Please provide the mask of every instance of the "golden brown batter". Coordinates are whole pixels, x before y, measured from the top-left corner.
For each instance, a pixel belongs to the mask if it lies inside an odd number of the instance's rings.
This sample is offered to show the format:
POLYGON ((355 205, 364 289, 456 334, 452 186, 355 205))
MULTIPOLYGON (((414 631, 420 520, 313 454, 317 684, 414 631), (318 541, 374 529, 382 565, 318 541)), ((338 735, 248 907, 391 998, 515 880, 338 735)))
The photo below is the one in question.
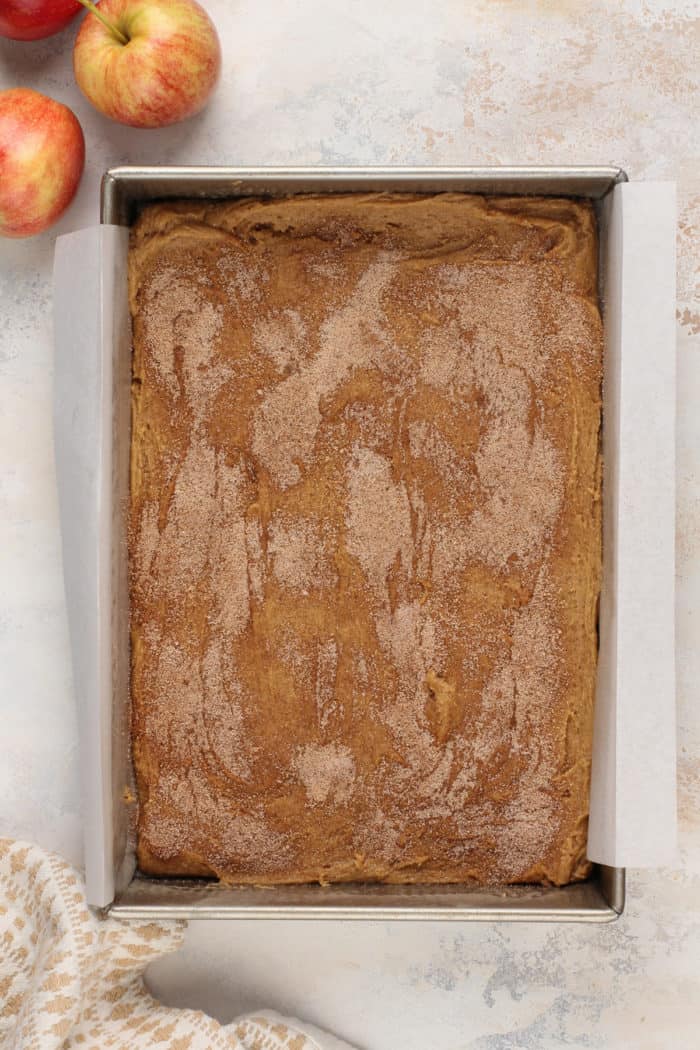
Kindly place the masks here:
POLYGON ((564 882, 584 876, 600 563, 600 471, 598 446, 602 342, 596 295, 596 231, 591 206, 569 200, 358 194, 345 196, 154 205, 146 209, 133 231, 129 270, 134 332, 130 557, 131 561, 133 746, 140 801, 138 855, 142 870, 156 874, 215 874, 229 882, 564 882))

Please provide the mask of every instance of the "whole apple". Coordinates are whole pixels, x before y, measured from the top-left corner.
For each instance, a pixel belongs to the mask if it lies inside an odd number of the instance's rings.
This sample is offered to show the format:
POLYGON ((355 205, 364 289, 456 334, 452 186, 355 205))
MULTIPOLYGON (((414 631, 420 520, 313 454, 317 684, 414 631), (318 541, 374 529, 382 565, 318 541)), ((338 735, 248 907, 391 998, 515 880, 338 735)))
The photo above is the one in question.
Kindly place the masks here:
POLYGON ((16 88, 0 92, 0 236, 20 238, 30 236, 50 226, 65 210, 75 195, 84 168, 85 150, 83 134, 78 120, 68 107, 33 90, 16 88))
POLYGON ((77 14, 82 9, 78 0, 0 0, 0 35, 13 39, 27 41, 35 40, 50 36, 62 30, 77 14))
POLYGON ((195 0, 101 0, 97 14, 88 14, 81 25, 75 44, 73 57, 76 80, 82 91, 97 109, 114 120, 136 127, 159 127, 177 122, 193 115, 203 107, 215 86, 220 71, 221 55, 217 33, 208 15, 195 0))

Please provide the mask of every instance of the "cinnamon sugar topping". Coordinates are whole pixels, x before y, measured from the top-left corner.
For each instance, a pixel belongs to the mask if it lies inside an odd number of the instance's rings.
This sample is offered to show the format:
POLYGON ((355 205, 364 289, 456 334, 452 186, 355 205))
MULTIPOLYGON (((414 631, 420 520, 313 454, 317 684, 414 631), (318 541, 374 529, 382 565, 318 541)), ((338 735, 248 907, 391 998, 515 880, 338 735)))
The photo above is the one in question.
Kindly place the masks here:
POLYGON ((355 764, 349 748, 336 744, 328 745, 306 745, 296 756, 295 765, 305 789, 310 803, 316 805, 331 800, 337 804, 345 804, 354 792, 355 764))
POLYGON ((140 794, 139 863, 154 873, 205 874, 243 882, 384 879, 411 881, 564 881, 585 874, 585 831, 600 550, 598 438, 601 329, 594 300, 595 229, 587 204, 370 195, 222 204, 205 209, 212 236, 163 205, 146 210, 135 232, 130 261, 135 330, 131 535, 133 733, 140 794))

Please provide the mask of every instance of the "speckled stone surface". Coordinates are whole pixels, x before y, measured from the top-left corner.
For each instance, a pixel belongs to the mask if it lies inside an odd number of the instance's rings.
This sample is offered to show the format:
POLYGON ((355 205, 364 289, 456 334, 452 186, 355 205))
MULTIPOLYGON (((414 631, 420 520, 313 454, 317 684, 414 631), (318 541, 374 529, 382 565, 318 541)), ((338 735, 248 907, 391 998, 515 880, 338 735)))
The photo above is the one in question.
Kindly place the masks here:
POLYGON ((78 861, 81 854, 77 743, 63 599, 51 441, 51 268, 54 235, 96 221, 99 176, 116 163, 619 163, 633 179, 675 178, 679 189, 678 272, 678 658, 680 855, 674 870, 630 873, 627 913, 617 924, 601 927, 393 924, 191 924, 185 951, 156 965, 151 975, 153 989, 169 1002, 201 1006, 225 1021, 241 1010, 265 1005, 300 1014, 371 1050, 547 1050, 560 1047, 650 1050, 690 1050, 700 1043, 700 523, 700 146, 698 65, 700 5, 679 0, 477 0, 473 3, 384 0, 208 1, 223 40, 224 76, 207 113, 180 127, 142 133, 110 124, 92 110, 74 86, 69 55, 75 29, 31 46, 0 41, 0 86, 31 85, 73 106, 83 125, 88 147, 87 169, 77 200, 53 232, 26 242, 0 242, 0 668, 3 756, 0 765, 0 832, 32 838, 78 861))

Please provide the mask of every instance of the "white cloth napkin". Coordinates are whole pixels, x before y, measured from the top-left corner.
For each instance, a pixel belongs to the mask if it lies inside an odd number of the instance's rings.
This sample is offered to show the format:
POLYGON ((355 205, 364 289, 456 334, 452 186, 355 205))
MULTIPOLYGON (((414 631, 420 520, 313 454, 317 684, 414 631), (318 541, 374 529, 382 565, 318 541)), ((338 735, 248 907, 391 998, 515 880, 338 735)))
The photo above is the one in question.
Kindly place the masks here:
POLYGON ((144 986, 143 972, 151 961, 182 946, 185 922, 143 923, 97 918, 87 907, 82 878, 66 861, 31 844, 0 838, 0 1046, 5 1050, 135 1050, 156 1046, 161 1050, 353 1050, 346 1044, 308 1025, 267 1012, 241 1017, 225 1027, 197 1010, 167 1008, 152 997, 144 986))

